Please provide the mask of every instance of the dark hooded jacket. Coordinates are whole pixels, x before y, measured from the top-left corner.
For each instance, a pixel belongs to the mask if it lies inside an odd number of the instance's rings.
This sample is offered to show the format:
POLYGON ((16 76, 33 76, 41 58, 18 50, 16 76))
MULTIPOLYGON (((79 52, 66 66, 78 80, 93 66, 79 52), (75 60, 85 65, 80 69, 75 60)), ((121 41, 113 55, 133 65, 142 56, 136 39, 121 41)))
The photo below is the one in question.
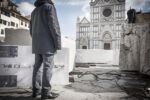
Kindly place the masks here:
POLYGON ((37 0, 35 3, 36 8, 34 10, 31 15, 30 29, 30 33, 32 37, 32 52, 38 54, 42 54, 49 53, 54 54, 56 51, 61 49, 61 36, 59 24, 56 12, 56 10, 53 3, 52 4, 51 0, 37 0))

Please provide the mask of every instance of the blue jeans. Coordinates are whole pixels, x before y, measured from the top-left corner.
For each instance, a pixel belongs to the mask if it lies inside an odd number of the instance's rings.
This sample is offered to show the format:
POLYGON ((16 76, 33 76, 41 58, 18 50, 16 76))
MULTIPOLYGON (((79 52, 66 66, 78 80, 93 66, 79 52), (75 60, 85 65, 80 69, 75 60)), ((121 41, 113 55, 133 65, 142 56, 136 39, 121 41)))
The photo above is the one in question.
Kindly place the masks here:
POLYGON ((54 54, 35 54, 35 63, 33 71, 33 81, 32 83, 33 87, 33 91, 36 90, 41 90, 42 87, 42 94, 47 95, 50 93, 51 87, 50 81, 52 77, 52 70, 54 66, 54 54), (43 74, 40 69, 41 69, 41 66, 43 62, 43 74))

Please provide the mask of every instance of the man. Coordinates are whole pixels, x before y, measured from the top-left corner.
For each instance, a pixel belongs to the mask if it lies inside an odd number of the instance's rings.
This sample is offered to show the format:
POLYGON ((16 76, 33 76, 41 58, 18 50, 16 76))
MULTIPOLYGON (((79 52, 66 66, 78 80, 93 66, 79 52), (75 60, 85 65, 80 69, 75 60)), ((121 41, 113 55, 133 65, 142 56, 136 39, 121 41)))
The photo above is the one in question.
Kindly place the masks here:
POLYGON ((54 6, 54 0, 36 0, 35 4, 36 8, 34 10, 31 15, 30 29, 30 33, 32 37, 32 51, 35 55, 35 63, 33 71, 33 92, 32 96, 34 97, 38 97, 36 96, 41 93, 41 98, 42 100, 49 99, 53 99, 59 96, 57 95, 59 94, 53 93, 51 91, 51 86, 50 82, 52 75, 52 71, 54 64, 54 55, 56 52, 56 51, 61 49, 61 36, 59 24, 57 17, 56 10, 54 6), (41 79, 41 74, 40 69, 42 62, 43 64, 43 75, 41 79))

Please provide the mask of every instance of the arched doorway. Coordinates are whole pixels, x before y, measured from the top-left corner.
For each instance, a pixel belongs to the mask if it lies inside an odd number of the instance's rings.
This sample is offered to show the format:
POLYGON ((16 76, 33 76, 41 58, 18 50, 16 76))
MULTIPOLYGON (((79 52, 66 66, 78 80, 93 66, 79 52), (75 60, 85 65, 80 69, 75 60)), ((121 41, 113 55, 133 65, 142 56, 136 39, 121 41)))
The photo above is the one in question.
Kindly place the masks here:
POLYGON ((87 38, 83 38, 82 40, 81 38, 81 49, 88 49, 88 39, 87 38))
POLYGON ((87 46, 82 46, 82 49, 87 49, 87 46))
POLYGON ((110 43, 104 43, 104 49, 106 50, 110 50, 111 49, 110 45, 111 47, 110 43))
POLYGON ((111 36, 108 32, 104 34, 103 38, 104 46, 103 45, 104 50, 111 50, 112 41, 112 37, 111 36))

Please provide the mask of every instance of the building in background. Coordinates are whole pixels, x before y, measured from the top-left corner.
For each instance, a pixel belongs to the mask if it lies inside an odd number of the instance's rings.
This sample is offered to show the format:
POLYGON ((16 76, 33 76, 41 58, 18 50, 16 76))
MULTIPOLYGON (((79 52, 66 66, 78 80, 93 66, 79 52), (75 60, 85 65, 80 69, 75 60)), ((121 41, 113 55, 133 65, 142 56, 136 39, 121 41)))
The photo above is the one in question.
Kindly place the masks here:
POLYGON ((1 41, 4 40, 5 36, 5 28, 9 28, 20 29, 29 29, 29 21, 31 21, 27 18, 21 15, 21 13, 17 10, 18 6, 10 0, 0 0, 0 39, 1 41))
POLYGON ((77 25, 76 42, 76 48, 79 49, 102 49, 107 50, 116 49, 120 49, 120 47, 121 27, 125 20, 125 0, 91 0, 90 5, 90 22, 85 16, 84 18, 80 20, 79 16, 77 19, 77 25))
POLYGON ((136 14, 136 23, 142 23, 143 24, 150 23, 150 12, 147 12, 143 13, 142 11, 136 14))

